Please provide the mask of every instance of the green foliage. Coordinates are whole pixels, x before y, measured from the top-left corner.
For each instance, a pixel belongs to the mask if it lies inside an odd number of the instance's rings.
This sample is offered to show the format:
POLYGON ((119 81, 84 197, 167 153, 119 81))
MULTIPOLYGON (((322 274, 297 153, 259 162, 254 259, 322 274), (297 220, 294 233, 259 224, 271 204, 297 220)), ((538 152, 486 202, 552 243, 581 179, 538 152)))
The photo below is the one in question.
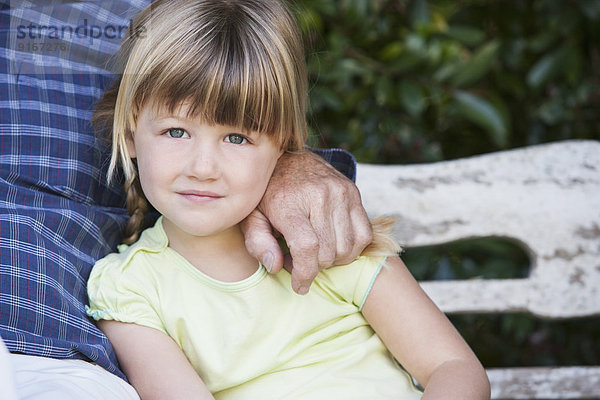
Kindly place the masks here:
POLYGON ((491 368, 513 366, 554 366, 597 365, 600 354, 600 343, 597 339, 600 334, 600 318, 550 321, 540 319, 524 314, 509 314, 505 315, 451 315, 450 320, 458 327, 462 334, 485 366, 491 368))
POLYGON ((519 243, 502 238, 487 238, 483 239, 470 239, 442 245, 418 248, 408 248, 402 256, 404 261, 409 267, 413 275, 418 281, 456 279, 509 279, 526 278, 530 272, 530 262, 528 253, 520 247, 519 243))
POLYGON ((297 12, 306 37, 311 88, 311 110, 309 118, 315 145, 346 148, 354 153, 361 162, 410 163, 454 158, 526 145, 571 138, 600 138, 600 120, 597 116, 600 103, 600 1, 515 0, 511 1, 479 0, 454 1, 450 0, 304 0, 298 2, 297 12))

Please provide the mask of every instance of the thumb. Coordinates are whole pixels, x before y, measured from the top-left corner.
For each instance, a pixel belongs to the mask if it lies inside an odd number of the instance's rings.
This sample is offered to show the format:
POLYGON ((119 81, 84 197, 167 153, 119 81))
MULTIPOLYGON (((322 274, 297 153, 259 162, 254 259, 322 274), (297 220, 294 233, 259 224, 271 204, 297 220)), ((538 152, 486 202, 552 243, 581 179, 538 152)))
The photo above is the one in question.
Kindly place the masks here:
POLYGON ((280 271, 283 265, 283 255, 278 243, 274 236, 272 227, 265 215, 257 210, 255 210, 243 220, 240 225, 245 238, 245 244, 248 251, 252 256, 262 263, 265 268, 271 273, 276 273, 280 271))

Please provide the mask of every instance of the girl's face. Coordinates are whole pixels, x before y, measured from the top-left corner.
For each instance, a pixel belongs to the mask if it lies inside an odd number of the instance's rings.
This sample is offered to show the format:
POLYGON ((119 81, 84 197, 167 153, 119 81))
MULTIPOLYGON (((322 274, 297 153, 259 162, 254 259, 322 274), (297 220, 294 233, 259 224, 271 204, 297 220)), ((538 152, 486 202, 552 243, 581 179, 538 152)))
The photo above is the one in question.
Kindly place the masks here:
POLYGON ((174 114, 146 105, 138 116, 137 128, 132 139, 128 141, 128 149, 131 157, 137 158, 138 173, 143 191, 149 202, 164 216, 163 222, 171 228, 192 236, 207 236, 224 231, 239 223, 258 205, 264 193, 278 158, 282 153, 277 144, 267 137, 256 132, 241 132, 230 126, 219 125, 209 126, 197 118, 191 119, 186 118, 187 107, 184 103, 174 114))

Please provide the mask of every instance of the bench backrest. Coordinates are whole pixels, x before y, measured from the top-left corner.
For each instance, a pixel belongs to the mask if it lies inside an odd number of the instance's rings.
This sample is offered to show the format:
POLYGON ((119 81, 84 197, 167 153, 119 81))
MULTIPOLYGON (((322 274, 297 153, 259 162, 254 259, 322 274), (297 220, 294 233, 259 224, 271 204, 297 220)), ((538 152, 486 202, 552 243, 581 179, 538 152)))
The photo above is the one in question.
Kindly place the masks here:
MULTIPOLYGON (((569 318, 600 315, 600 141, 566 141, 438 163, 414 165, 358 165, 357 183, 369 215, 393 215, 397 217, 396 234, 401 244, 406 247, 440 244, 468 238, 501 237, 519 241, 530 254, 532 266, 528 279, 509 279, 421 282, 424 289, 445 313, 480 313, 527 312, 546 318, 569 318)), ((600 366, 574 369, 554 369, 554 375, 548 369, 504 370, 489 371, 495 398, 600 398, 600 366), (576 392, 567 392, 563 374, 574 374, 571 380, 584 376, 589 389, 577 382, 576 392), (530 387, 536 379, 560 384, 562 389, 536 383, 535 390, 530 387)))

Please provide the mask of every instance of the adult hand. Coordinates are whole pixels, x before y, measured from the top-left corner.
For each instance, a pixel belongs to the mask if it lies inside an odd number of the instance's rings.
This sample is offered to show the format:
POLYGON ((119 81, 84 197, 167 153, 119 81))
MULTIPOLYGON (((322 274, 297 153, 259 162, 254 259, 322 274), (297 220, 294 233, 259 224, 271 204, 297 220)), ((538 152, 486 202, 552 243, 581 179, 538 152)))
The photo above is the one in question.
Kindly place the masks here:
POLYGON ((320 269, 349 263, 355 259, 372 240, 372 233, 369 221, 361 202, 359 191, 353 183, 316 154, 308 151, 281 155, 263 198, 257 209, 244 220, 242 225, 248 250, 255 257, 272 273, 279 272, 284 265, 284 258, 276 239, 277 232, 281 233, 285 239, 290 250, 291 260, 286 260, 285 267, 291 273, 293 289, 300 294, 308 293, 310 285, 320 269))

